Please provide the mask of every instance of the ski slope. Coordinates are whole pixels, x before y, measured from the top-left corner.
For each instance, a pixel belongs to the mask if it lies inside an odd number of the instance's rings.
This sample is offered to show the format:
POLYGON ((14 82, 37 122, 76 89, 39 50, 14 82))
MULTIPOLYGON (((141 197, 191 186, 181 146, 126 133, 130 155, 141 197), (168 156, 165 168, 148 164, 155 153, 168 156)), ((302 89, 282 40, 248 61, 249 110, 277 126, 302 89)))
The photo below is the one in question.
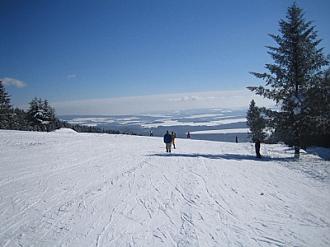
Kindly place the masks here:
POLYGON ((0 130, 0 246, 220 246, 330 246, 330 188, 329 173, 330 161, 326 161, 314 154, 304 153, 299 162, 292 161, 292 150, 280 145, 262 145, 261 153, 266 156, 262 161, 253 158, 254 146, 248 143, 225 143, 177 139, 177 149, 171 154, 165 154, 162 138, 99 134, 79 134, 69 130, 62 130, 51 133, 25 132, 0 130))

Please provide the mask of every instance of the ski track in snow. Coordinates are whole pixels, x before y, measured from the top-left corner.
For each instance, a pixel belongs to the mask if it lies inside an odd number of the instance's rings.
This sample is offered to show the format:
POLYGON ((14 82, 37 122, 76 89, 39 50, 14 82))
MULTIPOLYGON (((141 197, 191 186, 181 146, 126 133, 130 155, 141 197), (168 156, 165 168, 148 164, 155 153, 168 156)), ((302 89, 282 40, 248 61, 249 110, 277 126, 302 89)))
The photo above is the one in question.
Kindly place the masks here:
POLYGON ((177 139, 177 147, 172 154, 165 154, 162 138, 98 134, 45 133, 10 131, 0 130, 0 246, 197 246, 330 246, 330 181, 328 176, 330 163, 310 154, 303 154, 301 160, 297 162, 291 159, 292 151, 281 145, 262 145, 262 152, 266 157, 261 161, 254 158, 254 146, 249 143, 223 143, 177 139))

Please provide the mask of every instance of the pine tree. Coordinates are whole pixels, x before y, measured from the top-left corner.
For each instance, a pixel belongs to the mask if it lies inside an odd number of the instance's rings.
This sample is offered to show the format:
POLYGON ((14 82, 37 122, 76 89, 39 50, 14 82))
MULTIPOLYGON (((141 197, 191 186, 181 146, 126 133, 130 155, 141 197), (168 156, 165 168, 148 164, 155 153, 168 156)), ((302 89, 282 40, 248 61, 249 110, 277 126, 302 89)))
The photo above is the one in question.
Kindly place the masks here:
POLYGON ((56 128, 55 125, 56 118, 55 116, 55 112, 54 108, 50 106, 47 100, 44 100, 43 103, 42 107, 44 112, 43 116, 43 120, 46 127, 46 130, 49 131, 54 130, 56 128))
POLYGON ((251 100, 249 108, 247 112, 247 124, 250 130, 251 134, 252 141, 255 142, 257 139, 263 142, 266 136, 263 130, 264 130, 265 126, 265 120, 261 115, 261 109, 256 106, 254 100, 251 100))
POLYGON ((319 132, 315 133, 316 134, 324 133, 325 134, 330 134, 330 68, 324 74, 322 78, 318 82, 318 83, 311 88, 308 97, 309 101, 309 106, 310 114, 313 118, 313 125, 316 125, 319 132))
POLYGON ((21 109, 17 108, 15 108, 13 112, 13 120, 12 129, 19 130, 29 130, 29 122, 27 120, 27 115, 25 111, 21 109))
POLYGON ((1 81, 0 82, 0 129, 7 129, 11 128, 12 123, 12 119, 13 111, 10 102, 10 98, 3 85, 1 81))
POLYGON ((27 117, 30 124, 33 130, 42 131, 48 131, 52 130, 56 128, 56 122, 57 120, 55 116, 55 110, 49 104, 47 100, 44 100, 44 101, 40 98, 34 98, 30 103, 30 107, 27 113, 27 117))
POLYGON ((266 87, 261 86, 251 89, 259 95, 275 100, 280 106, 280 112, 274 120, 278 129, 276 131, 281 134, 281 138, 288 144, 295 147, 295 155, 299 156, 299 149, 305 145, 304 140, 305 133, 309 132, 313 126, 310 105, 311 107, 310 89, 317 85, 323 72, 321 68, 329 63, 323 53, 323 48, 319 49, 318 46, 321 40, 317 38, 317 33, 311 22, 305 21, 304 16, 301 9, 294 3, 288 10, 287 19, 279 21, 280 29, 280 35, 270 35, 279 47, 274 47, 268 46, 269 52, 275 64, 266 64, 267 73, 259 73, 251 72, 258 78, 263 79, 266 83, 266 87))
POLYGON ((304 136, 304 141, 309 145, 321 145, 330 147, 330 69, 328 69, 320 79, 311 87, 307 96, 308 108, 308 115, 309 119, 308 123, 310 124, 310 130, 307 135, 304 136))
POLYGON ((29 109, 27 113, 27 119, 29 123, 29 124, 33 130, 39 130, 39 128, 40 122, 38 117, 40 114, 40 108, 39 103, 40 99, 36 98, 35 98, 28 104, 30 105, 29 109))

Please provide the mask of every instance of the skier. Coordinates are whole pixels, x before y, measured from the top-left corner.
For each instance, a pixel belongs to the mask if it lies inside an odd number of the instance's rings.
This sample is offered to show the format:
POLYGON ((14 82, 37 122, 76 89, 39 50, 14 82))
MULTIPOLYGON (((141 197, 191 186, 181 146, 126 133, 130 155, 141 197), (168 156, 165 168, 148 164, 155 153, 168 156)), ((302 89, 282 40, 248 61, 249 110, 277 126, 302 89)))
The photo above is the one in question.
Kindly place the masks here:
POLYGON ((150 132, 150 136, 153 136, 153 133, 151 129, 150 132))
POLYGON ((188 130, 187 137, 189 140, 191 137, 190 132, 188 130))
POLYGON ((260 149, 260 140, 258 139, 256 139, 255 144, 256 157, 259 158, 261 158, 260 149))
POLYGON ((238 137, 236 136, 235 142, 238 143, 238 137))
POLYGON ((176 149, 175 142, 176 137, 176 133, 172 131, 171 135, 172 139, 173 148, 176 149))
POLYGON ((164 136, 164 142, 166 145, 166 152, 170 152, 171 153, 172 137, 169 133, 169 132, 168 130, 164 136))

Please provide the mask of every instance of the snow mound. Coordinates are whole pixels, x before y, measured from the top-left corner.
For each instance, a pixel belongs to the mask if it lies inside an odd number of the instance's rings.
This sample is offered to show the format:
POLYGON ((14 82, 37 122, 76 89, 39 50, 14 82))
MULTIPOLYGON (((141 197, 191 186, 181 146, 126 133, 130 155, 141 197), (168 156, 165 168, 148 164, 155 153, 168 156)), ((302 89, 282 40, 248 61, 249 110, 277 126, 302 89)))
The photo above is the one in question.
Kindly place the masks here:
POLYGON ((61 128, 54 131, 56 133, 61 133, 72 134, 76 134, 79 133, 74 130, 70 128, 61 128))

